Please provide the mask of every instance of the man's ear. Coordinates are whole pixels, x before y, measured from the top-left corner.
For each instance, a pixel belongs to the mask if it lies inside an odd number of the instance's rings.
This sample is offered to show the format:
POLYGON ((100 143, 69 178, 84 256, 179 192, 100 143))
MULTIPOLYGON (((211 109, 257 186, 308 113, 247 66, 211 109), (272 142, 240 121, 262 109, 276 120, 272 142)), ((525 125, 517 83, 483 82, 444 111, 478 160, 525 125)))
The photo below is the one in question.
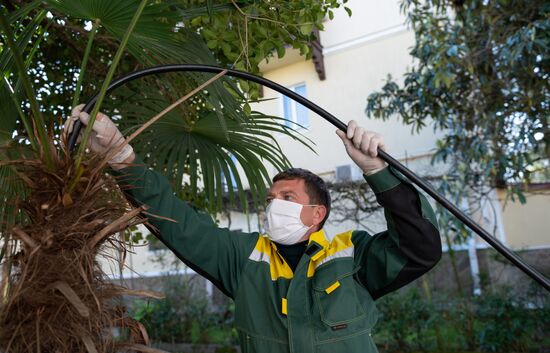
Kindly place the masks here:
POLYGON ((318 205, 320 206, 315 207, 314 212, 314 223, 316 226, 320 224, 323 220, 325 217, 327 213, 327 210, 326 206, 322 205, 318 205))

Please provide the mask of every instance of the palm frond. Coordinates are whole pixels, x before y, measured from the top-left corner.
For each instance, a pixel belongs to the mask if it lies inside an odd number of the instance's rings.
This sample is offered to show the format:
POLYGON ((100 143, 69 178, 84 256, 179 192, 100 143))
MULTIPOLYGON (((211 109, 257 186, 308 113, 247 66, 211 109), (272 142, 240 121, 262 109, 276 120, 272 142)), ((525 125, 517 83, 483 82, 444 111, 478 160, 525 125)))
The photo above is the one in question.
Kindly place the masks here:
MULTIPOLYGON (((174 3, 152 3, 145 8, 127 45, 127 50, 145 66, 173 63, 198 63, 216 65, 216 60, 202 39, 195 33, 191 32, 185 28, 178 28, 177 24, 181 22, 180 11, 176 11, 174 3)), ((117 40, 121 39, 140 1, 134 0, 84 0, 80 1, 64 0, 47 0, 46 4, 52 10, 73 18, 79 18, 92 21, 99 19, 103 28, 117 40)), ((212 106, 218 109, 227 108, 230 115, 235 119, 239 116, 240 108, 235 99, 225 88, 223 82, 228 80, 219 80, 219 82, 214 82, 209 88, 210 95, 206 98, 212 106)), ((205 80, 206 75, 198 73, 186 75, 186 79, 191 86, 196 86, 205 80)), ((203 8, 203 14, 207 14, 207 8, 203 8)), ((195 9, 195 17, 201 14, 195 9)))
POLYGON ((14 11, 10 13, 8 20, 9 23, 14 23, 22 18, 26 16, 31 12, 36 9, 41 5, 41 1, 39 0, 35 0, 31 2, 14 11))
POLYGON ((136 10, 133 14, 130 22, 125 30, 119 46, 109 66, 109 69, 97 97, 97 101, 90 114, 90 120, 83 134, 81 145, 78 151, 76 159, 76 167, 79 167, 85 152, 87 143, 96 118, 101 108, 102 102, 106 95, 110 83, 113 78, 115 71, 129 41, 143 11, 147 4, 148 0, 141 0, 136 10))
MULTIPOLYGON (((3 74, 0 84, 0 101, 3 103, 0 106, 0 135, 0 146, 11 141, 11 137, 16 128, 17 119, 19 118, 24 125, 26 131, 34 132, 31 122, 24 113, 21 108, 24 102, 22 95, 23 81, 26 78, 18 75, 13 52, 4 48, 0 52, 0 70, 3 74), (11 85, 10 80, 15 81, 15 83, 11 85)), ((15 44, 21 53, 25 53, 24 70, 28 71, 33 59, 44 36, 40 35, 33 41, 31 40, 35 34, 39 31, 40 23, 45 15, 42 12, 39 16, 35 16, 29 23, 22 28, 16 39, 15 44), (28 50, 28 45, 34 41, 33 47, 28 50)), ((10 16, 10 24, 26 16, 40 4, 40 1, 35 1, 10 16)), ((35 142, 32 135, 27 137, 32 143, 35 142)), ((36 143, 32 145, 37 148, 36 143)))
MULTIPOLYGON (((35 34, 43 17, 35 17, 27 24, 18 29, 18 32, 15 33, 16 37, 15 44, 20 52, 24 53, 31 41, 33 34, 35 34)), ((5 75, 16 72, 14 57, 14 52, 5 46, 0 47, 0 71, 5 75)), ((8 21, 8 25, 12 25, 16 21, 20 20, 20 17, 12 15, 8 21)), ((27 12, 21 13, 21 17, 27 16, 27 12)))
MULTIPOLYGON (((193 116, 184 115, 191 109, 181 111, 173 110, 143 133, 132 143, 137 152, 142 155, 148 164, 162 172, 172 181, 175 189, 181 189, 184 182, 184 175, 189 175, 190 191, 193 195, 202 190, 213 209, 221 210, 222 196, 226 192, 231 202, 239 200, 241 205, 245 210, 248 202, 244 189, 249 188, 256 204, 260 202, 270 182, 268 170, 269 164, 279 170, 288 168, 290 164, 277 142, 277 138, 283 135, 295 139, 311 150, 312 142, 295 131, 285 126, 285 119, 265 115, 254 111, 251 116, 237 120, 229 117, 224 117, 224 127, 220 126, 219 117, 214 111, 200 110, 193 116)), ((139 94, 130 88, 122 89, 115 100, 119 105, 112 109, 115 119, 125 134, 129 134, 166 106, 166 98, 157 91, 140 86, 139 94)), ((202 105, 198 100, 197 105, 202 105)))
MULTIPOLYGON (((23 121, 27 130, 27 134, 35 150, 45 159, 46 163, 49 167, 53 167, 53 161, 50 148, 50 143, 40 107, 36 98, 36 94, 34 89, 22 56, 21 46, 24 46, 20 37, 18 38, 13 35, 11 25, 3 14, 0 13, 0 27, 5 37, 6 49, 3 50, 9 53, 11 57, 7 62, 9 66, 12 61, 21 82, 35 123, 31 124, 27 117, 21 114, 23 121)), ((45 11, 40 11, 27 27, 34 33, 39 24, 45 16, 45 11)))
MULTIPOLYGON (((180 17, 183 21, 192 19, 203 15, 206 13, 210 16, 217 13, 235 10, 235 6, 232 4, 209 4, 205 6, 187 7, 183 8, 179 6, 174 6, 174 8, 177 12, 180 17)), ((240 7, 244 7, 246 5, 241 3, 240 7)))
POLYGON ((0 102, 3 102, 0 105, 0 116, 2 117, 0 120, 0 147, 2 146, 11 140, 14 129, 15 131, 18 115, 18 106, 13 102, 12 96, 16 93, 12 93, 10 88, 7 83, 5 79, 0 80, 0 102))
MULTIPOLYGON (((12 105, 12 100, 9 95, 20 91, 22 82, 22 78, 18 76, 15 60, 15 54, 13 50, 9 50, 8 45, 0 47, 0 71, 2 74, 2 100, 2 119, 1 126, 5 127, 14 125, 18 117, 17 112, 13 107, 6 107, 12 105), (17 82, 9 87, 7 80, 12 80, 14 77, 17 82)), ((14 39, 14 43, 20 53, 25 53, 27 58, 26 62, 29 63, 29 55, 27 55, 27 48, 31 41, 32 36, 37 32, 42 17, 35 17, 26 25, 20 28, 14 39)), ((13 15, 10 18, 17 20, 27 14, 26 10, 17 16, 13 15)), ((13 22, 9 21, 7 26, 11 26, 13 22)), ((7 42, 7 38, 1 40, 7 42)), ((21 100, 17 96, 16 99, 21 100)))
MULTIPOLYGON (((32 157, 32 152, 28 146, 14 143, 12 145, 0 148, 0 239, 3 239, 5 245, 6 239, 3 237, 7 230, 11 228, 15 224, 24 224, 24 214, 18 211, 17 200, 23 200, 27 192, 27 186, 17 173, 12 165, 5 165, 1 163, 10 160, 19 160, 23 158, 27 158, 32 157)), ((2 260, 0 255, 0 264, 2 260)))
MULTIPOLYGON (((213 84, 180 109, 171 112, 138 137, 132 144, 151 166, 167 175, 172 182, 176 191, 181 190, 185 182, 192 193, 203 192, 213 209, 220 210, 224 193, 233 201, 239 200, 244 210, 249 202, 244 189, 248 189, 258 205, 270 182, 268 170, 270 164, 279 170, 291 166, 277 142, 279 136, 289 136, 311 149, 312 142, 287 126, 284 119, 268 116, 255 112, 248 116, 243 113, 242 104, 244 97, 233 81, 224 78, 213 84)), ((202 39, 196 34, 177 26, 185 12, 190 16, 205 15, 209 12, 228 11, 233 7, 229 4, 219 5, 210 2, 206 6, 183 10, 176 2, 155 2, 146 6, 128 43, 127 51, 144 66, 171 63, 192 63, 217 64, 216 60, 202 39)), ((105 110, 111 114, 127 135, 188 90, 205 81, 209 74, 199 73, 171 74, 142 81, 137 89, 121 87, 106 101, 105 110)), ((102 36, 106 32, 117 40, 121 39, 138 5, 139 0, 45 0, 45 6, 55 14, 72 19, 99 20, 103 29, 102 36)), ((13 124, 0 125, 6 137, 13 131, 13 124)), ((2 51, 0 55, 0 66, 8 60, 2 51)), ((13 109, 8 113, 16 120, 17 116, 13 109)), ((0 94, 5 93, 0 85, 0 94)), ((2 109, 12 109, 4 105, 2 109)))

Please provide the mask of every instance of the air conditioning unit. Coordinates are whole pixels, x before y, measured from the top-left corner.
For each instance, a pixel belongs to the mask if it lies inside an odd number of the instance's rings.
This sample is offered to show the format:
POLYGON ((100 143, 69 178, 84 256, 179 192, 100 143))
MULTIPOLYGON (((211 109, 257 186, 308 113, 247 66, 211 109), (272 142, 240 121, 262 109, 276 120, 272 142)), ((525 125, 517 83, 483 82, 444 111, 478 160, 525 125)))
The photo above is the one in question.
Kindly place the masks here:
POLYGON ((336 182, 343 182, 358 181, 363 179, 363 174, 360 168, 353 164, 349 164, 347 165, 337 166, 335 172, 336 182))

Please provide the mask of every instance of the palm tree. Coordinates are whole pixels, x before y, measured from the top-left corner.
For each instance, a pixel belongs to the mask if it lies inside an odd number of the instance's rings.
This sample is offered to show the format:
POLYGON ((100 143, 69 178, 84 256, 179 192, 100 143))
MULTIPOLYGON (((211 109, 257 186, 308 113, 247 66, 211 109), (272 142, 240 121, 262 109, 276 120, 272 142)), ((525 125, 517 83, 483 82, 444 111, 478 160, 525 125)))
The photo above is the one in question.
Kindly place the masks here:
MULTIPOLYGON (((104 173, 106 156, 93 155, 80 148, 75 155, 66 149, 60 134, 60 121, 53 116, 51 98, 32 86, 36 79, 30 76, 37 57, 46 51, 50 31, 61 28, 72 20, 91 22, 91 31, 81 31, 87 38, 72 103, 79 103, 81 91, 97 90, 98 82, 103 81, 101 92, 92 116, 100 109, 106 110, 126 133, 134 131, 168 103, 205 80, 204 75, 168 75, 122 89, 113 96, 106 96, 105 91, 121 58, 138 66, 179 62, 217 63, 215 58, 198 36, 178 27, 182 12, 159 2, 148 4, 148 0, 48 0, 30 2, 0 14, 2 41, 0 49, 0 66, 3 75, 0 85, 0 260, 2 264, 0 304, 0 350, 6 352, 110 352, 124 347, 139 351, 154 351, 145 347, 148 338, 142 325, 129 319, 118 299, 122 294, 150 296, 154 293, 131 291, 108 282, 97 258, 125 251, 126 241, 117 235, 146 220, 137 217, 144 209, 131 207, 124 199, 113 178, 104 173), (106 76, 87 85, 86 71, 98 73, 92 64, 95 43, 100 36, 107 49, 117 49, 110 59, 106 76), (114 327, 123 328, 127 343, 118 342, 111 332, 114 327)), ((246 99, 234 81, 221 78, 151 126, 134 145, 147 163, 169 177, 178 193, 191 196, 192 201, 204 200, 212 214, 221 209, 223 186, 236 184, 235 189, 228 187, 229 199, 240 201, 245 210, 248 204, 244 183, 240 176, 244 174, 254 200, 259 201, 269 182, 266 162, 280 169, 290 165, 273 136, 283 134, 307 143, 301 137, 286 127, 285 120, 248 111, 246 99)), ((227 11, 228 5, 184 10, 192 16, 214 11, 227 11)))

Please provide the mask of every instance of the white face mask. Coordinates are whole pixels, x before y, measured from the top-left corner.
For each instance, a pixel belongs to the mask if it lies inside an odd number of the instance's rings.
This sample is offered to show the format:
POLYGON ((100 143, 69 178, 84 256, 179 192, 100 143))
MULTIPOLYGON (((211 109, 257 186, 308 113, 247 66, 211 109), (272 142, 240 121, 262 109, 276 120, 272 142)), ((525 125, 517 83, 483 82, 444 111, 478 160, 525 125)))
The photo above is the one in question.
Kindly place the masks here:
POLYGON ((303 206, 318 206, 316 205, 302 205, 298 203, 277 199, 273 199, 269 204, 266 210, 265 224, 264 224, 267 235, 272 241, 286 245, 290 245, 298 243, 300 240, 313 225, 308 227, 302 223, 300 216, 303 206))

